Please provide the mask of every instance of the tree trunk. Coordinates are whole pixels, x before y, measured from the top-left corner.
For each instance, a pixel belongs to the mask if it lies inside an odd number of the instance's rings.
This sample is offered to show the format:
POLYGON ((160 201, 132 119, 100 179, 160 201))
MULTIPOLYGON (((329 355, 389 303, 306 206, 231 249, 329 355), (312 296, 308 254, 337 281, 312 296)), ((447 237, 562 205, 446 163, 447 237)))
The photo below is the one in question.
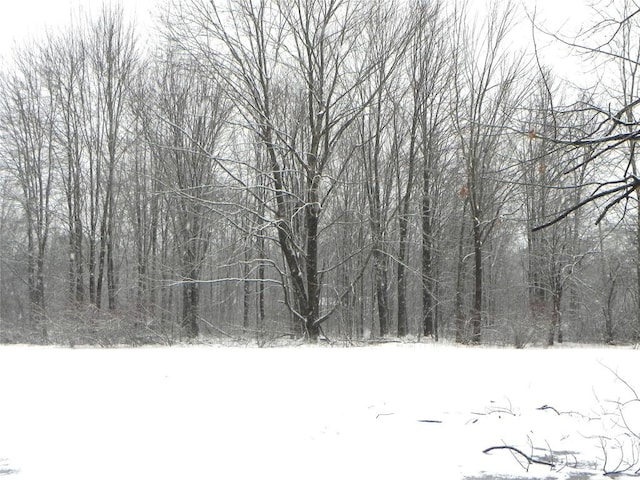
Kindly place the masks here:
MULTIPOLYGON (((292 312, 292 321, 294 326, 302 324, 303 334, 310 336, 315 333, 313 323, 310 317, 309 303, 299 256, 294 241, 294 234, 291 223, 291 217, 287 205, 287 193, 284 188, 283 173, 279 163, 275 145, 272 140, 273 133, 268 127, 263 135, 262 142, 266 147, 270 165, 270 170, 275 192, 277 222, 275 223, 278 239, 278 245, 284 258, 291 287, 292 298, 284 298, 292 312)), ((290 297, 286 291, 286 297, 290 297)))
POLYGON ((41 243, 30 224, 27 225, 28 246, 28 282, 29 304, 29 320, 31 332, 35 334, 39 341, 46 342, 47 338, 47 330, 44 322, 45 318, 45 300, 44 267, 44 253, 41 249, 41 243))
MULTIPOLYGON (((398 324, 397 333, 400 338, 408 334, 407 297, 406 293, 407 289, 406 267, 408 244, 408 228, 412 194, 413 194, 414 173, 416 160, 416 136, 419 120, 419 106, 417 101, 415 101, 410 134, 409 157, 407 171, 407 179, 405 192, 401 199, 399 207, 400 213, 398 218, 399 234, 399 249, 397 267, 397 286, 398 316, 397 320, 398 324)), ((401 181, 399 156, 396 151, 398 170, 397 175, 398 189, 399 195, 401 181)), ((398 138, 394 143, 399 143, 398 138)), ((426 168, 424 171, 426 176, 426 168)))
POLYGON ((251 288, 251 283, 248 278, 251 270, 249 264, 250 258, 249 249, 245 248, 244 258, 243 273, 244 280, 243 283, 243 292, 242 323, 243 331, 246 335, 249 329, 250 306, 251 288))
MULTIPOLYGON (((108 217, 103 214, 100 230, 100 245, 97 262, 97 276, 95 290, 95 305, 99 310, 102 306, 102 298, 103 284, 105 276, 105 268, 107 247, 108 239, 107 240, 108 217)), ((106 205, 105 210, 106 212, 106 205)))
MULTIPOLYGON (((432 219, 431 199, 428 190, 424 190, 422 202, 422 305, 423 319, 422 324, 424 336, 434 336, 435 331, 434 326, 434 304, 435 306, 434 291, 435 283, 433 279, 432 251, 433 245, 432 219)), ((428 185, 428 173, 425 168, 423 182, 426 188, 428 185)))
MULTIPOLYGON (((632 337, 635 344, 640 342, 640 191, 636 190, 637 211, 636 214, 636 236, 635 240, 636 248, 636 280, 635 284, 636 296, 636 313, 635 326, 632 337)), ((635 144, 631 143, 631 148, 635 149, 635 144)), ((635 166, 635 158, 634 158, 631 164, 635 166)), ((634 175, 635 173, 635 167, 634 168, 634 175)))
POLYGON ((556 334, 557 332, 559 344, 562 342, 561 325, 561 303, 563 288, 558 278, 556 280, 556 284, 554 287, 554 291, 552 295, 552 307, 551 322, 547 342, 547 346, 553 346, 556 334))
MULTIPOLYGON (((93 198, 91 198, 90 227, 88 243, 89 242, 88 268, 89 282, 89 301, 94 305, 99 308, 97 281, 97 273, 96 269, 97 265, 97 255, 96 216, 95 206, 93 198)), ((90 194, 92 197, 96 195, 95 189, 91 188, 90 194)))
POLYGON ((314 174, 308 185, 309 194, 309 198, 305 207, 306 238, 306 273, 307 295, 307 312, 305 320, 305 330, 310 340, 316 340, 321 332, 318 324, 320 313, 320 299, 321 289, 319 281, 318 258, 318 230, 320 214, 320 205, 318 195, 318 187, 317 182, 319 177, 314 174))
POLYGON ((398 303, 397 320, 397 334, 399 338, 408 335, 408 324, 406 300, 407 283, 406 280, 406 267, 407 243, 406 239, 407 235, 407 220, 404 214, 399 219, 399 249, 397 267, 397 299, 398 303))
POLYGON ((388 282, 387 272, 386 259, 382 251, 378 247, 374 249, 373 255, 374 259, 374 277, 379 323, 379 334, 382 338, 389 334, 389 314, 388 299, 387 280, 388 282))
POLYGON ((458 239, 458 245, 456 269, 455 307, 454 316, 455 314, 455 339, 456 343, 465 343, 467 340, 464 315, 463 310, 463 285, 465 264, 464 259, 465 229, 465 220, 467 204, 467 197, 464 200, 460 226, 460 231, 458 239))
POLYGON ((109 230, 106 256, 107 268, 107 282, 108 304, 109 310, 114 311, 116 308, 117 282, 116 274, 115 270, 114 249, 113 219, 110 222, 109 230))
POLYGON ((481 344, 481 338, 482 317, 483 275, 481 226, 477 213, 473 220, 473 233, 474 255, 474 300, 471 318, 472 330, 471 342, 474 344, 481 344))
MULTIPOLYGON (((186 281, 183 285, 183 309, 181 326, 184 336, 189 339, 192 339, 197 337, 199 333, 199 327, 197 322, 199 306, 199 287, 197 283, 193 281, 186 281)), ((193 278, 195 272, 192 271, 189 277, 193 278)))
POLYGON ((258 271, 257 296, 256 321, 257 341, 261 343, 265 327, 265 287, 264 283, 265 277, 265 264, 263 259, 266 259, 265 243, 265 239, 262 233, 264 223, 263 219, 264 215, 265 206, 264 202, 260 202, 258 206, 258 213, 256 221, 257 221, 259 226, 256 240, 258 257, 259 258, 258 271))

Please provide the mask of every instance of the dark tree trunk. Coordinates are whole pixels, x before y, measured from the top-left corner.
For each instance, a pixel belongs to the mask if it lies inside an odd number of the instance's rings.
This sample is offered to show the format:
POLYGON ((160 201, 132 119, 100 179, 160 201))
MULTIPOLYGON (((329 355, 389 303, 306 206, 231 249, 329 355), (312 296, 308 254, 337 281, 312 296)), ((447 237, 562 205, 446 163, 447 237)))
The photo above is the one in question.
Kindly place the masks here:
POLYGON ((321 333, 321 329, 319 325, 317 324, 308 324, 306 328, 306 334, 307 338, 311 341, 317 341, 319 338, 321 333))
POLYGON ((456 278, 455 303, 455 322, 456 326, 455 337, 456 343, 464 343, 467 341, 465 324, 465 319, 463 311, 463 285, 465 264, 464 259, 465 229, 465 220, 467 204, 467 200, 465 197, 463 205, 463 212, 461 217, 460 234, 459 232, 457 257, 456 278))
POLYGON ((556 333, 558 336, 558 342, 562 344, 561 321, 561 303, 563 291, 563 287, 559 278, 555 278, 554 290, 552 294, 552 309, 550 326, 547 341, 547 346, 553 346, 554 344, 556 333))
POLYGON ((44 271, 44 252, 42 249, 42 244, 35 234, 30 222, 27 227, 28 247, 28 283, 29 305, 29 320, 31 332, 35 334, 39 341, 46 342, 48 336, 45 321, 45 294, 44 271))
POLYGON ((374 259, 374 276, 376 296, 378 312, 379 326, 379 335, 383 337, 389 334, 389 317, 388 296, 387 283, 388 279, 387 272, 386 259, 383 253, 380 249, 376 248, 373 253, 374 259))
POLYGON ((471 340, 472 344, 481 344, 481 339, 483 296, 483 282, 482 248, 481 227, 477 212, 473 220, 473 233, 474 255, 474 299, 471 318, 472 331, 471 340))
POLYGON ((99 230, 98 226, 99 222, 99 209, 101 194, 101 185, 102 181, 101 170, 101 163, 98 155, 89 152, 89 162, 90 190, 89 194, 90 198, 90 214, 89 237, 89 256, 88 260, 89 280, 89 294, 90 302, 100 309, 100 298, 98 283, 101 290, 101 281, 98 280, 100 270, 98 266, 99 249, 98 246, 99 230))
POLYGON ((102 306, 102 296, 106 255, 107 245, 107 217, 103 215, 100 231, 100 246, 97 263, 97 276, 95 288, 95 305, 99 310, 102 306))
MULTIPOLYGON (((635 287, 636 293, 636 312, 635 327, 633 330, 633 339, 634 343, 640 343, 640 191, 636 190, 637 203, 636 226, 636 237, 635 241, 636 247, 636 283, 635 287)), ((632 150, 636 145, 632 142, 632 150)), ((631 163, 635 166, 635 158, 631 163)))
POLYGON ((243 331, 246 333, 249 329, 250 306, 251 290, 251 284, 248 278, 250 273, 248 248, 245 252, 245 256, 243 270, 244 281, 243 282, 243 297, 242 319, 243 331))
POLYGON ((77 303, 80 304, 84 302, 84 271, 83 264, 84 260, 83 249, 83 227, 79 212, 80 196, 78 192, 77 196, 76 217, 75 225, 74 246, 73 254, 74 258, 74 276, 75 298, 77 303))
MULTIPOLYGON (((265 268, 264 263, 261 262, 258 268, 258 277, 259 281, 257 286, 258 290, 258 295, 257 316, 256 323, 257 335, 259 342, 264 334, 265 324, 265 290, 264 286, 265 272, 265 268)), ((261 259, 264 254, 262 246, 260 249, 261 253, 261 259)))
POLYGON ((407 243, 406 239, 407 235, 407 220, 404 214, 399 219, 399 248, 397 268, 397 292, 398 296, 397 329, 397 335, 401 337, 408 335, 408 324, 406 298, 407 285, 406 276, 406 269, 407 243))
POLYGON ((183 285, 183 309, 181 326, 183 334, 186 338, 192 339, 197 337, 199 333, 199 327, 197 322, 199 306, 199 288, 197 283, 192 281, 186 281, 183 285))
MULTIPOLYGON (((272 140, 272 133, 268 128, 264 134, 262 140, 267 149, 272 179, 275 191, 277 221, 275 223, 278 239, 278 245, 283 255, 286 264, 291 294, 285 291, 287 304, 292 312, 292 324, 294 332, 301 332, 307 335, 312 334, 309 330, 312 326, 312 322, 309 316, 311 311, 299 256, 296 247, 291 222, 292 217, 287 206, 287 194, 284 187, 283 174, 282 169, 279 163, 275 145, 272 140)), ((309 271, 306 276, 309 278, 309 271)))
POLYGON ((88 271, 89 277, 89 301, 94 305, 99 306, 97 296, 96 266, 97 265, 96 256, 96 244, 93 235, 90 236, 89 243, 88 271))
POLYGON ((310 340, 316 340, 320 333, 318 321, 320 317, 320 301, 321 289, 319 281, 318 258, 318 231, 320 211, 320 206, 317 191, 317 182, 318 176, 314 175, 309 182, 309 200, 305 208, 305 218, 307 239, 306 248, 306 273, 307 295, 307 304, 308 308, 305 320, 305 330, 310 340))
POLYGON ((79 174, 79 163, 75 158, 74 154, 69 153, 67 167, 68 171, 66 180, 67 214, 69 242, 69 302, 79 304, 84 301, 83 268, 83 249, 82 245, 83 233, 81 214, 81 196, 80 192, 81 188, 79 174))
MULTIPOLYGON (((426 189, 422 201, 422 303, 423 321, 422 323, 424 336, 434 336, 434 287, 432 261, 432 242, 433 238, 432 233, 432 218, 431 199, 426 189)), ((429 182, 428 177, 428 173, 425 168, 423 182, 426 188, 429 182)))
POLYGON ((116 308, 117 282, 115 269, 114 248, 113 221, 111 219, 109 229, 109 240, 107 244, 106 260, 107 264, 107 282, 108 304, 109 310, 114 311, 116 308))
MULTIPOLYGON (((260 343, 265 327, 265 287, 264 283, 265 277, 265 264, 263 260, 266 256, 265 245, 265 239, 261 232, 259 233, 256 240, 259 259, 258 270, 257 297, 256 320, 257 339, 260 343)), ((258 231, 262 232, 265 205, 262 201, 258 207, 258 215, 257 220, 260 227, 258 231)))
MULTIPOLYGON (((413 194, 414 173, 416 161, 416 135, 418 124, 418 116, 419 108, 417 100, 414 106, 411 129, 406 189, 400 203, 400 214, 398 219, 399 231, 399 250, 397 266, 398 325, 397 332, 399 337, 406 336, 408 332, 407 297, 407 290, 406 267, 408 244, 408 228, 412 194, 413 194)), ((400 186, 400 163, 398 159, 398 183, 400 186)), ((427 175, 425 168, 425 175, 427 175)))

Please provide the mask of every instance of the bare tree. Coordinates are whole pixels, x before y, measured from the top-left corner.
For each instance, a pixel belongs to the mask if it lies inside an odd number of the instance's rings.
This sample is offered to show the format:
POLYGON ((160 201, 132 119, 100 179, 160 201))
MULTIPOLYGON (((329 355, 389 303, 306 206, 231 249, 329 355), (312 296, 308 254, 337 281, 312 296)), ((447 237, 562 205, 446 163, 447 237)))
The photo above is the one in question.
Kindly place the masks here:
POLYGON ((29 318, 32 330, 42 342, 47 340, 45 293, 45 265, 53 214, 51 202, 53 195, 56 153, 52 139, 57 98, 55 88, 42 67, 42 49, 30 45, 16 52, 13 74, 3 76, 0 80, 1 95, 0 114, 2 118, 0 130, 5 161, 20 190, 19 200, 25 216, 26 230, 27 283, 29 295, 29 318))
MULTIPOLYGON (((390 217, 395 206, 392 201, 393 195, 394 163, 390 159, 398 156, 398 147, 390 132, 396 112, 393 107, 393 98, 384 87, 388 77, 384 59, 382 68, 371 78, 361 86, 363 104, 369 98, 374 99, 357 122, 359 134, 360 156, 364 172, 364 183, 368 201, 369 221, 372 242, 374 286, 378 316, 379 335, 385 337, 390 331, 389 281, 389 264, 388 241, 390 217)), ((381 50, 389 43, 388 32, 379 28, 384 22, 373 21, 369 25, 373 48, 381 50)))
POLYGON ((65 221, 68 233, 69 300, 73 304, 82 304, 85 296, 84 273, 84 220, 85 216, 84 199, 84 158, 85 142, 83 121, 87 90, 88 72, 86 53, 86 40, 72 26, 58 34, 47 35, 48 47, 43 51, 46 72, 55 90, 58 106, 55 120, 56 124, 54 142, 59 145, 60 153, 57 163, 65 199, 65 221))
MULTIPOLYGON (((445 167, 443 160, 445 144, 445 130, 447 126, 447 94, 451 79, 451 66, 448 60, 449 45, 445 31, 450 22, 441 2, 427 3, 420 2, 415 6, 418 32, 414 38, 411 71, 411 89, 413 100, 413 106, 409 152, 409 165, 413 168, 418 168, 413 163, 418 158, 422 160, 421 240, 422 260, 422 333, 426 336, 438 336, 436 309, 437 304, 436 257, 436 246, 441 198, 439 186, 445 167)), ((400 244, 399 265, 403 264, 406 253, 403 237, 407 219, 411 192, 408 185, 402 200, 399 229, 400 235, 400 244)), ((406 296, 399 266, 398 277, 398 330, 401 334, 400 325, 407 322, 401 306, 406 296)))
POLYGON ((331 199, 334 186, 349 159, 336 157, 333 152, 346 131, 374 100, 378 89, 364 98, 358 97, 357 86, 382 71, 384 59, 388 73, 399 58, 398 48, 390 58, 387 50, 382 57, 366 53, 363 34, 374 9, 365 3, 353 0, 281 1, 277 2, 234 0, 222 7, 217 4, 196 0, 175 4, 176 22, 172 23, 171 36, 221 79, 244 124, 260 142, 266 153, 272 193, 266 210, 277 235, 275 239, 284 260, 284 268, 281 272, 286 304, 307 335, 314 339, 320 334, 320 326, 333 311, 320 312, 322 289, 320 259, 323 213, 331 199))
POLYGON ((566 169, 567 174, 589 165, 596 169, 601 166, 604 174, 593 190, 578 202, 559 211, 555 217, 536 228, 543 229, 566 218, 572 213, 588 204, 602 203, 602 214, 597 218, 598 222, 617 205, 627 203, 640 183, 634 172, 635 164, 635 142, 640 134, 634 111, 640 103, 635 96, 638 46, 628 38, 640 13, 631 1, 622 0, 611 4, 612 8, 605 10, 594 8, 595 24, 572 38, 554 35, 556 40, 570 47, 596 65, 606 67, 614 63, 620 75, 621 86, 618 92, 611 90, 607 81, 604 91, 578 92, 578 100, 572 104, 555 108, 554 116, 566 131, 559 138, 536 136, 541 141, 551 141, 558 146, 564 146, 570 151, 581 149, 587 153, 583 156, 576 155, 566 169), (582 123, 573 123, 557 119, 578 115, 589 120, 582 123), (611 172, 611 157, 617 157, 617 168, 611 172), (595 37, 602 37, 606 39, 603 43, 594 44, 595 37), (611 180, 611 174, 616 175, 617 180, 611 180), (614 110, 611 105, 618 105, 614 110))
POLYGON ((565 281, 565 271, 572 235, 566 228, 549 230, 545 232, 533 232, 533 227, 545 221, 557 204, 566 202, 570 186, 563 188, 565 179, 562 175, 563 162, 562 153, 550 142, 536 142, 536 135, 557 136, 559 129, 549 114, 553 109, 552 84, 548 72, 543 72, 543 78, 539 79, 537 92, 531 97, 526 128, 530 134, 522 137, 524 156, 521 166, 522 170, 523 199, 527 226, 527 269, 529 310, 534 323, 549 322, 547 343, 552 346, 557 331, 561 342, 560 308, 565 281))
MULTIPOLYGON (((211 157, 219 153, 221 140, 226 126, 227 106, 215 80, 207 77, 190 57, 181 55, 171 43, 163 45, 148 66, 148 75, 138 84, 134 109, 137 127, 142 145, 136 147, 136 154, 131 166, 135 175, 133 182, 133 209, 132 216, 135 220, 135 236, 139 301, 149 293, 152 310, 159 308, 162 317, 172 324, 173 290, 178 286, 181 290, 181 309, 178 322, 181 334, 188 339, 198 336, 200 328, 201 278, 207 267, 206 259, 210 248, 212 227, 218 193, 216 162, 211 157), (161 305, 155 305, 158 290, 162 292, 161 305)), ((162 331, 167 331, 167 325, 162 321, 162 331)))
MULTIPOLYGON (((563 125, 563 131, 535 136, 538 142, 551 142, 558 148, 563 148, 570 154, 564 168, 565 175, 572 175, 587 168, 592 170, 591 183, 583 182, 584 187, 574 201, 554 211, 547 221, 536 226, 533 230, 541 230, 552 226, 588 205, 596 206, 600 211, 596 219, 597 224, 609 213, 619 208, 625 214, 631 199, 635 210, 640 213, 640 198, 636 194, 639 183, 637 172, 636 143, 640 131, 635 113, 637 109, 638 71, 640 49, 634 34, 640 13, 634 1, 620 0, 611 3, 606 9, 596 4, 593 9, 594 22, 574 36, 555 34, 554 38, 559 42, 572 48, 575 52, 596 67, 606 81, 598 81, 589 93, 579 92, 577 101, 567 106, 557 106, 554 110, 554 121, 563 125)), ((640 269, 636 273, 636 297, 640 299, 640 269)), ((636 324, 640 325, 640 308, 636 308, 636 324)), ((636 256, 640 255, 640 244, 636 244, 636 256)), ((640 238, 640 230, 638 226, 636 238, 640 238)))
POLYGON ((471 311, 471 342, 479 343, 481 339, 483 304, 483 267, 484 243, 500 216, 503 204, 502 199, 507 192, 501 183, 491 180, 500 152, 500 140, 515 110, 518 81, 523 67, 522 60, 506 50, 507 36, 514 20, 512 5, 493 2, 484 22, 478 29, 476 24, 469 24, 464 9, 458 12, 453 37, 462 40, 459 48, 454 51, 454 89, 455 99, 453 115, 455 128, 466 176, 465 195, 468 201, 473 247, 474 269, 473 305, 471 311))
POLYGON ((91 71, 90 95, 93 102, 84 120, 89 166, 89 290, 91 301, 101 308, 103 282, 106 276, 108 305, 110 310, 116 309, 117 281, 115 269, 116 257, 116 218, 118 186, 117 178, 118 166, 127 147, 126 132, 123 127, 129 91, 136 73, 137 53, 133 27, 126 22, 122 8, 104 6, 95 22, 91 23, 87 41, 87 58, 91 71))

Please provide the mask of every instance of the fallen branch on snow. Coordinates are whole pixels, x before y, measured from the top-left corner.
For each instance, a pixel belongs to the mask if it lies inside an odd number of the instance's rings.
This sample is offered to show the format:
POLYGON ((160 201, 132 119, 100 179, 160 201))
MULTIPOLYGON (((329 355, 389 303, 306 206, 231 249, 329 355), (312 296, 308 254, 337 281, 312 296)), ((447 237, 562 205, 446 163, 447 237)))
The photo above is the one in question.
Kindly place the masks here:
POLYGON ((534 464, 544 465, 555 469, 555 464, 542 460, 537 459, 530 456, 526 454, 519 449, 512 446, 504 445, 502 446, 496 446, 490 447, 482 451, 487 454, 495 450, 508 450, 516 453, 520 455, 527 461, 529 465, 534 464))
POLYGON ((554 407, 546 404, 536 409, 542 411, 551 411, 555 412, 559 416, 564 415, 575 416, 583 418, 590 421, 597 420, 599 418, 590 417, 583 414, 579 412, 573 411, 560 411, 554 407))

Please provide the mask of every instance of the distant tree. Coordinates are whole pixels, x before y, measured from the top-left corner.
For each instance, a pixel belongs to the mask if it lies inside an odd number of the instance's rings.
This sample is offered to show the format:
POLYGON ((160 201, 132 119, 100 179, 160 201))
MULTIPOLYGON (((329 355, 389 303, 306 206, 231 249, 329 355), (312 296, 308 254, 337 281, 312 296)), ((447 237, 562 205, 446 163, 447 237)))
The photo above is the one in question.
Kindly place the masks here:
POLYGON ((85 299, 84 269, 85 253, 84 223, 86 218, 85 199, 85 156, 86 142, 84 121, 86 121, 89 72, 87 63, 86 40, 82 35, 79 25, 75 25, 59 33, 51 33, 46 36, 48 44, 42 53, 46 71, 56 95, 57 107, 56 111, 54 137, 50 140, 57 145, 59 153, 56 165, 58 170, 57 175, 61 181, 65 202, 64 215, 68 239, 68 262, 69 300, 71 304, 81 304, 85 299))
POLYGON ((12 73, 3 75, 0 79, 0 143, 7 170, 15 181, 20 193, 18 199, 24 213, 26 233, 27 285, 29 302, 29 327, 38 340, 47 342, 45 279, 45 271, 51 227, 53 219, 54 176, 57 159, 53 141, 54 121, 57 105, 57 93, 43 66, 42 49, 34 44, 16 51, 14 59, 15 63, 12 73))
MULTIPOLYGON (((150 173, 157 188, 163 192, 168 202, 163 206, 171 216, 174 257, 178 260, 179 278, 178 282, 182 290, 182 312, 180 325, 183 333, 187 338, 195 338, 199 332, 200 284, 207 254, 210 246, 216 202, 220 196, 217 178, 219 174, 216 157, 221 155, 229 111, 229 106, 216 80, 208 77, 190 57, 182 55, 169 45, 156 70, 148 102, 139 113, 146 132, 146 137, 152 146, 153 167, 150 173)), ((156 206, 149 213, 155 216, 156 206)))
MULTIPOLYGON (((411 89, 413 97, 412 132, 415 128, 416 138, 412 134, 409 155, 422 159, 421 206, 422 327, 422 335, 439 337, 436 312, 438 300, 437 263, 438 237, 442 221, 442 204, 441 185, 447 168, 445 163, 446 129, 450 125, 448 115, 448 94, 451 83, 452 66, 448 55, 452 47, 444 31, 450 26, 450 18, 447 14, 443 3, 435 2, 422 3, 417 4, 416 15, 419 32, 414 38, 414 52, 411 69, 411 89)), ((400 218, 406 219, 409 196, 403 198, 403 210, 400 218)), ((401 237, 403 229, 402 224, 400 229, 401 237)), ((399 291, 399 306, 401 295, 399 291)))
POLYGON ((91 22, 87 32, 86 58, 91 72, 88 94, 92 102, 85 113, 84 123, 88 163, 89 219, 88 229, 89 257, 89 298, 99 309, 102 305, 103 284, 106 276, 108 308, 113 311, 116 307, 116 298, 118 290, 116 273, 117 223, 118 178, 119 168, 128 145, 127 132, 123 123, 126 117, 130 91, 137 71, 138 55, 133 27, 125 19, 122 7, 111 7, 104 5, 95 21, 91 22))
POLYGON ((501 151, 501 136, 511 122, 518 103, 518 87, 523 68, 522 57, 517 57, 507 49, 507 36, 514 22, 513 4, 492 2, 483 23, 479 25, 470 22, 464 8, 456 12, 455 27, 451 32, 460 44, 453 54, 454 72, 453 93, 455 97, 452 114, 460 156, 463 163, 466 180, 464 187, 464 197, 468 205, 467 212, 470 218, 474 268, 473 304, 471 311, 471 343, 481 342, 484 288, 483 281, 484 244, 500 217, 505 198, 512 187, 496 181, 494 171, 498 169, 498 161, 501 151))
POLYGON ((395 106, 397 85, 395 75, 390 82, 391 75, 396 66, 391 58, 388 64, 386 51, 392 43, 395 32, 390 22, 392 10, 376 9, 363 34, 367 39, 367 43, 373 56, 381 62, 378 70, 358 86, 362 103, 366 108, 356 121, 358 133, 358 156, 364 171, 363 179, 368 203, 369 222, 373 268, 373 278, 378 318, 379 335, 383 337, 389 334, 391 317, 390 296, 391 290, 389 268, 391 264, 389 251, 391 214, 396 209, 397 201, 394 197, 394 182, 400 149, 392 131, 398 110, 395 106))
MULTIPOLYGON (((626 212, 628 202, 632 200, 636 212, 640 212, 640 197, 636 194, 639 184, 636 148, 636 141, 640 135, 636 114, 637 110, 639 44, 633 32, 637 29, 640 12, 634 2, 627 0, 616 0, 605 8, 599 5, 593 7, 593 22, 575 35, 553 34, 557 41, 572 48, 575 53, 595 65, 602 73, 604 81, 598 81, 590 93, 578 92, 578 101, 567 106, 559 106, 554 109, 554 119, 563 125, 564 131, 555 136, 538 135, 537 142, 550 142, 571 152, 579 150, 583 153, 569 156, 564 171, 568 174, 587 168, 595 172, 590 179, 593 183, 585 186, 578 198, 570 204, 556 210, 549 220, 535 227, 536 230, 545 229, 563 220, 587 205, 593 205, 600 209, 600 215, 595 219, 598 224, 606 214, 620 207, 626 212), (580 118, 589 118, 588 122, 579 122, 580 118), (605 42, 595 41, 603 37, 605 42), (616 76, 608 75, 615 70, 616 76)), ((640 299, 640 268, 636 273, 636 297, 640 299)), ((636 311, 637 325, 640 325, 640 302, 636 311)), ((636 249, 636 257, 640 256, 640 242, 636 249)), ((636 238, 640 239, 640 226, 636 238)))
POLYGON ((538 134, 554 136, 558 133, 558 125, 554 124, 549 113, 553 107, 551 80, 545 77, 538 82, 537 92, 531 97, 526 127, 529 133, 521 139, 524 145, 523 160, 521 164, 521 182, 523 186, 523 200, 526 218, 528 298, 530 315, 534 323, 550 322, 547 344, 553 344, 556 330, 561 338, 560 317, 560 307, 564 282, 561 277, 566 263, 557 258, 566 250, 568 238, 563 235, 564 230, 558 230, 543 232, 533 232, 533 228, 546 220, 557 204, 566 201, 565 192, 557 187, 562 184, 561 170, 562 166, 561 153, 549 142, 539 142, 535 140, 538 134))

